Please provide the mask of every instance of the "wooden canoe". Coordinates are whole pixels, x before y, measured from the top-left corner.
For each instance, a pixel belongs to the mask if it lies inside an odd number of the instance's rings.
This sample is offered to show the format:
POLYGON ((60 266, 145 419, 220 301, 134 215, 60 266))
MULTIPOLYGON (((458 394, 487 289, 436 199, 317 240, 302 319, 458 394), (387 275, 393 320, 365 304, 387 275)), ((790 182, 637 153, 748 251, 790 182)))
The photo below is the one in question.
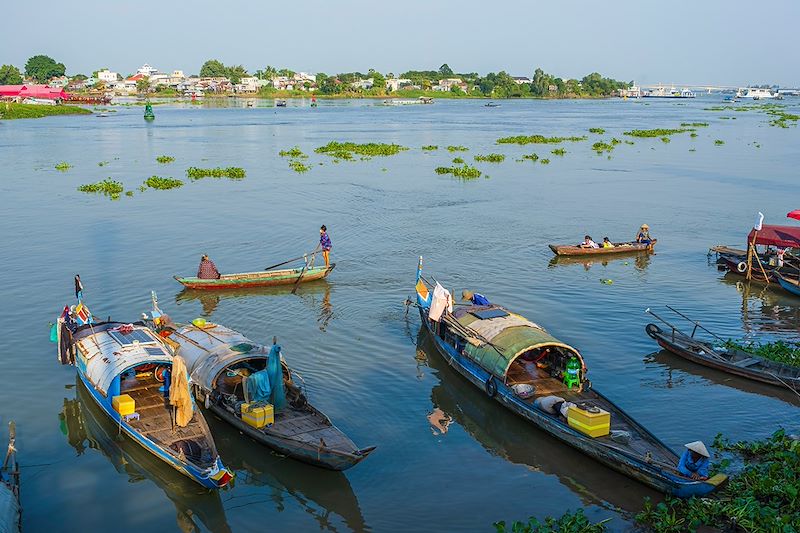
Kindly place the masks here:
POLYGON ((800 296, 800 280, 792 279, 783 275, 779 272, 775 271, 774 275, 782 288, 793 295, 800 296))
POLYGON ((711 343, 699 340, 676 329, 669 332, 663 330, 655 324, 648 324, 645 329, 648 335, 655 340, 663 349, 696 363, 745 378, 781 387, 787 387, 796 391, 800 392, 800 368, 761 358, 751 353, 736 349, 720 348, 715 348, 711 343))
POLYGON ((583 248, 579 246, 571 245, 561 245, 553 244, 549 245, 550 249, 558 256, 571 256, 592 255, 609 254, 634 253, 648 251, 648 247, 654 247, 658 239, 654 239, 650 245, 633 242, 614 242, 614 248, 583 248))
POLYGON ((302 275, 300 282, 303 283, 326 278, 335 267, 335 262, 328 267, 322 266, 305 269, 301 268, 263 271, 246 273, 222 274, 219 279, 203 279, 195 277, 185 277, 173 276, 176 280, 184 286, 191 289, 212 290, 261 287, 295 284, 302 275))

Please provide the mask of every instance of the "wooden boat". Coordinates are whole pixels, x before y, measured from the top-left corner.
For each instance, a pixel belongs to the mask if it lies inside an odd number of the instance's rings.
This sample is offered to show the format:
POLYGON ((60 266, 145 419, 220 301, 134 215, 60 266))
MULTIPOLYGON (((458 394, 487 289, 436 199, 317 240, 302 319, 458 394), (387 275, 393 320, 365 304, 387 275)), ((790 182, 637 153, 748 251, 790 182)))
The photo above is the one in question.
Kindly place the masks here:
POLYGON ((593 387, 586 377, 586 368, 581 355, 575 348, 556 339, 541 327, 497 305, 479 306, 459 306, 455 312, 445 310, 437 320, 433 320, 441 307, 439 301, 444 290, 439 284, 435 288, 422 277, 422 262, 421 258, 417 273, 416 296, 422 322, 431 333, 437 350, 450 365, 469 381, 499 403, 542 430, 607 466, 662 492, 680 497, 702 496, 713 491, 727 478, 720 473, 707 480, 693 480, 680 475, 677 469, 679 456, 656 437, 593 387), (610 434, 594 437, 576 429, 559 413, 552 413, 538 406, 537 399, 555 395, 585 408, 598 408, 610 413, 610 434), (577 388, 565 385, 564 378, 569 369, 577 370, 577 388), (534 388, 530 395, 522 393, 526 385, 534 388))
POLYGON ((800 248, 800 227, 760 224, 759 220, 759 229, 752 228, 747 237, 747 249, 741 250, 725 246, 714 246, 709 250, 709 254, 716 253, 718 265, 737 275, 741 275, 749 279, 769 282, 778 281, 774 271, 781 267, 775 249, 785 250, 782 262, 788 266, 795 266, 800 270, 800 258, 795 254, 800 248), (753 258, 748 262, 748 254, 753 258), (759 246, 766 247, 759 250, 759 246))
POLYGON ((289 285, 297 283, 299 278, 301 283, 309 282, 326 278, 335 267, 335 263, 331 263, 329 267, 321 266, 317 267, 286 269, 232 274, 223 274, 217 279, 203 279, 195 277, 185 277, 173 276, 177 281, 187 288, 209 290, 262 287, 281 285, 289 285))
POLYGON ((776 279, 782 288, 793 295, 800 296, 800 279, 793 279, 785 275, 780 272, 776 271, 774 275, 776 279))
MULTIPOLYGON (((72 317, 64 312, 57 322, 59 357, 62 364, 73 364, 77 369, 77 374, 95 402, 118 428, 139 445, 169 465, 206 488, 218 489, 224 486, 234 477, 223 465, 217 453, 214 441, 202 415, 195 407, 186 381, 182 382, 180 374, 172 372, 174 363, 178 369, 185 368, 182 359, 173 356, 172 349, 151 329, 141 324, 125 324, 118 322, 93 322, 91 315, 79 321, 87 323, 71 328, 72 317), (134 414, 122 416, 114 406, 115 398, 126 394, 135 401, 134 414), (186 402, 177 407, 170 405, 167 396, 175 400, 185 394, 186 402), (185 393, 179 391, 185 385, 185 393)), ((73 314, 77 317, 86 316, 84 304, 80 303, 73 314)))
POLYGON ((553 244, 549 245, 550 249, 558 256, 569 256, 592 255, 610 254, 631 253, 644 252, 652 249, 658 241, 655 238, 650 245, 635 242, 614 242, 614 248, 584 248, 574 245, 561 245, 553 244))
POLYGON ((345 470, 359 463, 371 453, 375 447, 360 449, 321 412, 309 403, 304 392, 294 381, 294 375, 283 359, 280 348, 277 344, 267 347, 256 344, 237 332, 221 325, 207 324, 201 328, 190 324, 163 331, 175 345, 180 355, 186 359, 191 375, 196 398, 215 414, 249 437, 292 458, 332 470, 345 470), (271 357, 279 358, 283 375, 283 386, 286 393, 286 405, 274 412, 274 423, 260 428, 253 427, 242 420, 242 405, 246 399, 245 387, 249 389, 249 376, 265 369, 271 357))
POLYGON ((277 108, 278 107, 287 107, 287 101, 285 100, 276 100, 275 104, 277 108))
POLYGON ((21 529, 21 508, 19 499, 20 481, 20 474, 16 456, 15 440, 16 434, 14 421, 9 423, 9 440, 6 454, 0 468, 0 530, 4 533, 18 533, 21 529))
POLYGON ((648 309, 646 311, 666 325, 670 331, 665 331, 655 324, 648 324, 645 328, 646 333, 664 349, 693 362, 745 378, 781 387, 800 392, 800 368, 763 358, 746 351, 725 346, 723 340, 717 336, 718 345, 695 338, 695 334, 698 328, 710 333, 706 328, 671 307, 666 307, 695 324, 690 336, 648 309))

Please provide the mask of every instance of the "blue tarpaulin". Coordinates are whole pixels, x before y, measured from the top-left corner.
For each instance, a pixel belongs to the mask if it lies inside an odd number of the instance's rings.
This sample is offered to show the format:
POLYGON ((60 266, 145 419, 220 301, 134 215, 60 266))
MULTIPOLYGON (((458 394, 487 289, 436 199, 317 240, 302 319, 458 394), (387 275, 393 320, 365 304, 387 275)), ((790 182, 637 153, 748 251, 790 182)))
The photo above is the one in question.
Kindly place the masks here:
POLYGON ((286 402, 283 378, 282 366, 280 362, 280 345, 274 344, 270 351, 266 370, 269 375, 269 380, 271 387, 271 402, 275 410, 279 410, 285 406, 286 402))
POLYGON ((270 400, 271 389, 269 375, 266 369, 253 374, 248 377, 247 386, 248 394, 250 402, 269 402, 270 400))

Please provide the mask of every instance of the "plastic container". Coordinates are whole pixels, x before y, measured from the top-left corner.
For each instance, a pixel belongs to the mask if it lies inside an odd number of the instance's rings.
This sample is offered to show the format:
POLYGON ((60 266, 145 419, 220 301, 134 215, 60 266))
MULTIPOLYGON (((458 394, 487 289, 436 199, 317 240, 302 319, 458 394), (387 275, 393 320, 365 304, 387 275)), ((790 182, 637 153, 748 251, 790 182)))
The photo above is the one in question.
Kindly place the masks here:
POLYGON ((610 433, 610 413, 598 407, 585 405, 583 406, 570 406, 567 416, 568 425, 586 435, 595 438, 605 436, 610 433))
POLYGON ((270 404, 255 406, 246 403, 242 405, 242 421, 254 428, 259 429, 274 424, 274 407, 270 404))
POLYGON ((135 400, 130 396, 126 394, 115 396, 112 397, 112 405, 115 410, 122 416, 130 415, 135 412, 135 400))

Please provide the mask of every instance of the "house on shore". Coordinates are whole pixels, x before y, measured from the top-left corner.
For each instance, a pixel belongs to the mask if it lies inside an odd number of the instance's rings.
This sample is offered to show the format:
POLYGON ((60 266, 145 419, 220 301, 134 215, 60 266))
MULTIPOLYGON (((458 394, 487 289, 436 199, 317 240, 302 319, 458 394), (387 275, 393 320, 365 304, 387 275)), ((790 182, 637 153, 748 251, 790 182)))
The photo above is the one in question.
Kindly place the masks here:
POLYGON ((43 100, 52 101, 56 103, 69 99, 69 94, 65 91, 63 87, 51 87, 47 85, 24 84, 22 85, 0 85, 0 99, 9 100, 20 102, 43 100))

